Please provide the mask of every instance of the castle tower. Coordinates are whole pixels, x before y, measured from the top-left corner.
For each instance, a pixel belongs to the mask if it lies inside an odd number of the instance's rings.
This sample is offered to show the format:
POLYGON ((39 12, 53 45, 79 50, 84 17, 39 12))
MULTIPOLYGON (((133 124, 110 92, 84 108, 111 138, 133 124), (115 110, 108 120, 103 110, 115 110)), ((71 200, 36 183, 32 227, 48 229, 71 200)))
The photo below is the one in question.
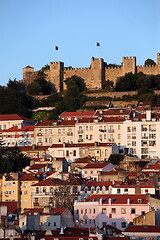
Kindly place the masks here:
POLYGON ((90 88, 93 89, 100 89, 102 88, 105 81, 105 73, 104 62, 102 58, 96 58, 92 57, 91 62, 91 71, 90 88))
POLYGON ((22 69, 23 79, 24 84, 28 85, 30 83, 33 81, 34 75, 35 71, 34 73, 34 68, 30 66, 28 66, 22 69))
POLYGON ((157 64, 160 68, 160 53, 157 53, 157 64))
POLYGON ((127 73, 132 72, 134 75, 136 72, 136 57, 122 57, 122 67, 123 75, 125 75, 127 73))
POLYGON ((56 90, 59 92, 63 90, 63 79, 64 67, 64 63, 62 62, 50 62, 50 71, 48 73, 48 77, 50 82, 55 85, 56 90))

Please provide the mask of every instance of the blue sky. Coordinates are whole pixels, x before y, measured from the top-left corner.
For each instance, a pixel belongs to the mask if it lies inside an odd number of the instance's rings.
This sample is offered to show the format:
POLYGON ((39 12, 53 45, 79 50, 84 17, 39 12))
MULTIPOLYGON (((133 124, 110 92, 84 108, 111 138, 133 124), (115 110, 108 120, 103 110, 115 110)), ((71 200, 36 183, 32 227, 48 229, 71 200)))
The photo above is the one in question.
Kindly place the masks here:
POLYGON ((146 58, 151 58, 156 61, 156 55, 160 50, 160 0, 0 0, 0 85, 6 85, 8 78, 22 80, 22 68, 29 65, 38 70, 46 64, 52 61, 63 61, 65 66, 82 67, 90 67, 91 56, 98 57, 102 57, 108 63, 121 63, 122 56, 137 56, 137 65, 143 65, 146 58), (59 46, 59 50, 55 52, 54 47, 55 45, 59 46), (96 42, 100 43, 101 47, 96 47, 96 42))

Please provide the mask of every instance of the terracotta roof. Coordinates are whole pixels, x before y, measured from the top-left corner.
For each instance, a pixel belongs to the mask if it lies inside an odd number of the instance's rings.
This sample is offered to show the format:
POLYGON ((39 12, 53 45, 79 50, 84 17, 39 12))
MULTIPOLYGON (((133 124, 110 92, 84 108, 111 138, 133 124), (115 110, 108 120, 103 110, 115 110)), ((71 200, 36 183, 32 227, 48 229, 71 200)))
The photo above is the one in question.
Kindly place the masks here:
POLYGON ((35 150, 33 147, 34 146, 19 146, 20 150, 23 151, 35 151, 33 152, 38 151, 43 151, 48 149, 50 147, 48 146, 36 146, 35 150))
POLYGON ((31 166, 29 170, 38 170, 42 168, 45 168, 46 166, 46 164, 35 164, 31 166))
POLYGON ((112 186, 116 184, 116 182, 110 181, 88 181, 86 184, 87 187, 91 187, 94 186, 94 187, 98 186, 102 187, 103 186, 108 186, 106 187, 112 186))
POLYGON ((127 200, 129 199, 130 200, 130 204, 139 204, 137 205, 144 204, 148 204, 147 196, 143 194, 139 195, 135 194, 127 194, 125 195, 124 193, 123 198, 121 194, 97 194, 99 195, 94 195, 90 196, 84 200, 80 202, 85 202, 100 201, 98 200, 102 199, 103 204, 109 204, 109 199, 111 199, 112 203, 112 205, 123 204, 127 204, 127 200), (141 202, 139 202, 139 199, 141 199, 141 202))
POLYGON ((102 116, 109 115, 129 115, 131 111, 131 109, 107 109, 109 110, 101 111, 97 111, 96 115, 104 115, 102 116))
POLYGON ((105 171, 107 172, 102 172, 101 175, 118 175, 118 171, 105 171))
POLYGON ((19 120, 25 120, 29 121, 34 122, 33 120, 26 118, 22 116, 20 116, 17 114, 3 114, 5 115, 0 115, 0 121, 4 121, 19 120))
POLYGON ((0 202, 0 206, 6 206, 7 208, 7 213, 16 213, 18 209, 18 202, 14 201, 12 202, 0 202))
POLYGON ((103 168, 109 164, 110 163, 102 162, 93 162, 95 163, 90 163, 86 165, 83 169, 94 168, 103 168))
POLYGON ((155 226, 143 225, 141 226, 132 225, 128 226, 124 232, 145 232, 152 233, 150 232, 155 233, 160 233, 160 226, 155 226))
POLYGON ((61 148, 66 147, 64 148, 71 147, 69 148, 80 147, 99 147, 97 146, 102 147, 109 147, 113 146, 114 143, 98 143, 98 145, 97 145, 94 143, 76 143, 74 144, 68 144, 65 146, 62 144, 53 144, 49 147, 52 148, 61 148))
POLYGON ((18 128, 18 126, 15 126, 8 129, 5 129, 0 131, 0 132, 4 133, 2 132, 28 132, 30 131, 34 132, 34 127, 36 126, 23 126, 22 128, 18 128))
POLYGON ((83 157, 83 158, 76 159, 75 162, 74 162, 71 164, 76 163, 74 164, 79 163, 89 163, 94 162, 91 158, 87 157, 83 157))
POLYGON ((85 111, 83 112, 64 112, 58 116, 60 117, 58 118, 69 117, 79 117, 90 116, 94 116, 96 112, 97 111, 85 111))
POLYGON ((47 214, 52 215, 60 215, 67 209, 65 208, 51 208, 53 209, 49 210, 48 214, 47 211, 45 214, 44 212, 44 208, 26 208, 22 214, 22 215, 26 215, 33 214, 36 212, 41 213, 39 214, 49 215, 47 214))
POLYGON ((38 181, 38 179, 34 176, 31 174, 25 173, 20 177, 20 181, 38 181))
POLYGON ((50 120, 46 121, 41 121, 36 124, 36 126, 53 126, 53 123, 57 121, 55 120, 50 120))

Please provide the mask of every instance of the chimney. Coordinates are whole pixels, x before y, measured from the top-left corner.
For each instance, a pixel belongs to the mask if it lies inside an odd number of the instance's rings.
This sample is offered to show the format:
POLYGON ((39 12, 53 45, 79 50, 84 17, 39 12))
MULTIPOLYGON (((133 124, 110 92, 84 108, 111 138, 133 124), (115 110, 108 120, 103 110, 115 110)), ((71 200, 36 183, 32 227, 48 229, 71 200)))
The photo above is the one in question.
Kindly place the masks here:
POLYGON ((146 121, 151 121, 151 110, 146 110, 146 121))
POLYGON ((112 204, 111 199, 110 197, 108 200, 108 204, 111 205, 112 204))

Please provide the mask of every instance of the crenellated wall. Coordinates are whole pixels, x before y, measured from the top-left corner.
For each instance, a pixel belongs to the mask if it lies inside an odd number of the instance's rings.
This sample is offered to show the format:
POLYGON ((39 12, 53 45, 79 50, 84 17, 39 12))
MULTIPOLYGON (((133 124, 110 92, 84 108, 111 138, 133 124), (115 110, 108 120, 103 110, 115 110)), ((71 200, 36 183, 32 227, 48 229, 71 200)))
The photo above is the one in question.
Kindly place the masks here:
MULTIPOLYGON (((61 91, 66 88, 66 86, 64 82, 65 79, 74 75, 76 75, 82 78, 83 79, 85 84, 88 89, 102 89, 106 80, 114 81, 114 85, 116 82, 118 77, 124 76, 125 74, 130 72, 135 73, 143 72, 144 74, 151 75, 155 75, 160 74, 160 53, 158 53, 157 56, 157 63, 156 65, 148 66, 136 66, 136 57, 122 57, 122 65, 118 67, 107 67, 104 62, 105 61, 101 58, 96 58, 92 57, 90 67, 86 68, 64 68, 64 63, 62 62, 51 62, 50 65, 50 69, 44 71, 46 75, 46 80, 47 80, 54 84, 57 91, 61 91)), ((38 71, 35 72, 33 67, 28 66, 24 68, 23 69, 23 79, 22 81, 27 85, 32 82, 35 78, 38 72, 38 71)))

